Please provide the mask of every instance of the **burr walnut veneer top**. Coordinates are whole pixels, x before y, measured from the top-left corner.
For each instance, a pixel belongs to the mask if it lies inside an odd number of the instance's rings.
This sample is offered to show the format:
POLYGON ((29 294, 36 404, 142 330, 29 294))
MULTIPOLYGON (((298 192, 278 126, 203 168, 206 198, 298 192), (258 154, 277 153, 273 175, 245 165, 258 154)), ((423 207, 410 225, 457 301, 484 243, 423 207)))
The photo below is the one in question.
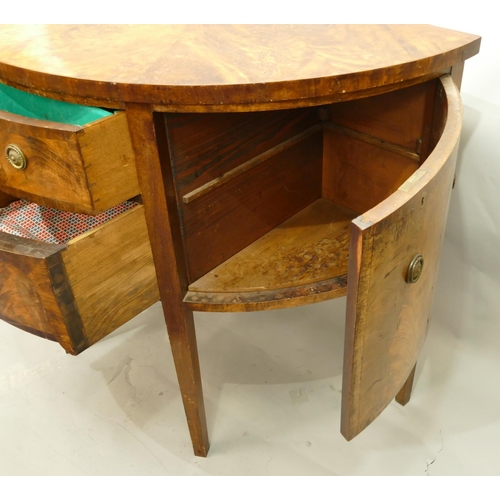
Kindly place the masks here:
POLYGON ((353 99, 369 89, 372 94, 376 89, 438 74, 479 52, 480 37, 426 25, 72 25, 26 26, 0 25, 0 80, 7 84, 61 100, 112 107, 123 107, 124 102, 152 103, 155 109, 166 111, 233 111, 267 109, 307 106, 323 98, 331 101, 353 99))

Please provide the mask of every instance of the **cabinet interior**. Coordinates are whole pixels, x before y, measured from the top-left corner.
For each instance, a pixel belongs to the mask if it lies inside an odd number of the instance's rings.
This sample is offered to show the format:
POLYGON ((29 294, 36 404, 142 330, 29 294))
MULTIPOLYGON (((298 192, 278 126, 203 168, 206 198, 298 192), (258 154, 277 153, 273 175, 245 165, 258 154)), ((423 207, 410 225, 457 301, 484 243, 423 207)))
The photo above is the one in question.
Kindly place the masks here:
POLYGON ((194 310, 249 310, 268 309, 324 300, 345 294, 349 259, 349 231, 350 221, 382 202, 398 189, 423 163, 438 141, 443 125, 443 109, 439 80, 430 81, 380 95, 318 107, 250 113, 164 114, 173 180, 188 271, 189 292, 184 300, 194 310))

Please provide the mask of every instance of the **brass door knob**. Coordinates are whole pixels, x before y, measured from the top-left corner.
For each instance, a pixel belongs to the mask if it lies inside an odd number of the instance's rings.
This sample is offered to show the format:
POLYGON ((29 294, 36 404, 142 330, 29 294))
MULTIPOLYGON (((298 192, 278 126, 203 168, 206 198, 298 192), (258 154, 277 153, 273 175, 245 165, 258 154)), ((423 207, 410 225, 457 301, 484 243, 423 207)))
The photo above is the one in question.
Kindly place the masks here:
POLYGON ((13 144, 8 144, 5 150, 6 157, 10 164, 15 168, 19 170, 25 169, 27 165, 27 161, 25 156, 21 149, 17 146, 13 144))
POLYGON ((410 263, 407 271, 406 282, 411 284, 417 282, 421 275, 423 268, 424 260, 422 255, 419 254, 414 257, 410 263))

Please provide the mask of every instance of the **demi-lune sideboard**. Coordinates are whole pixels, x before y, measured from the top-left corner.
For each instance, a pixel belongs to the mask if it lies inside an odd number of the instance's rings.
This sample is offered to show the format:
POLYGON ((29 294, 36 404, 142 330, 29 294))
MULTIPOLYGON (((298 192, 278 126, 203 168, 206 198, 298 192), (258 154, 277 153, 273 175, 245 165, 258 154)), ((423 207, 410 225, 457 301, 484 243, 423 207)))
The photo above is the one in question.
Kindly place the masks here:
POLYGON ((480 37, 425 25, 154 25, 89 25, 0 26, 0 225, 0 317, 22 329, 60 343, 66 351, 76 355, 160 299, 162 305, 195 455, 206 456, 209 447, 193 316, 193 311, 256 311, 303 305, 347 295, 341 431, 349 441, 369 425, 395 397, 402 405, 409 400, 418 355, 426 336, 456 162, 462 119, 459 91, 465 60, 479 52, 480 37))

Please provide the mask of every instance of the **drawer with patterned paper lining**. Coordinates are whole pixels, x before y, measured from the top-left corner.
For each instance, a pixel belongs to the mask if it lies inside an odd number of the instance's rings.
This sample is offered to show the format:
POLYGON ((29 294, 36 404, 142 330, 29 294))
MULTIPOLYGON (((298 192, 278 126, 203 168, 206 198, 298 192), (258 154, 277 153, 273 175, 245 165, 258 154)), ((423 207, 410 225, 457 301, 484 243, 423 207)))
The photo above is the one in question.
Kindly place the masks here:
POLYGON ((142 205, 132 202, 125 202, 97 216, 69 213, 20 200, 0 210, 0 317, 13 325, 42 337, 59 342, 68 353, 77 354, 96 342, 159 300, 156 278, 142 205))

